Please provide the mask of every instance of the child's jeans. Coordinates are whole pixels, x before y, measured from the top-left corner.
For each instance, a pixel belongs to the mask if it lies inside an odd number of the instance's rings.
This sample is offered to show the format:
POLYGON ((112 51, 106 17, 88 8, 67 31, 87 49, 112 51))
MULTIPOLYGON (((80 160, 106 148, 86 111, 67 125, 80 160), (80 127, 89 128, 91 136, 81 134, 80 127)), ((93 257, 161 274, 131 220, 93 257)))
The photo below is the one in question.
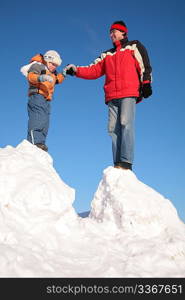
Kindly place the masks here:
POLYGON ((34 94, 29 97, 28 104, 28 118, 29 116, 28 125, 28 131, 27 140, 31 142, 33 144, 42 143, 40 144, 45 144, 49 126, 50 112, 51 108, 50 101, 46 101, 46 100, 42 95, 38 94, 34 94))

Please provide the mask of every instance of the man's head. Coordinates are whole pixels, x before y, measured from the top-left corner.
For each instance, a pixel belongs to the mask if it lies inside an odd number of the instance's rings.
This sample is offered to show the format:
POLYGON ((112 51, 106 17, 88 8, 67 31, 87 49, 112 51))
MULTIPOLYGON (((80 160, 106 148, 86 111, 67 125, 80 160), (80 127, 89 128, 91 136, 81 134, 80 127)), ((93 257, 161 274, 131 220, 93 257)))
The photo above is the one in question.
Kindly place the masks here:
POLYGON ((110 36, 113 43, 119 40, 121 40, 127 36, 128 30, 125 23, 122 21, 116 21, 111 25, 110 30, 110 36))
POLYGON ((50 50, 48 51, 43 55, 44 59, 46 62, 48 69, 52 72, 54 72, 58 66, 60 66, 62 62, 62 60, 60 56, 57 52, 53 50, 50 50))

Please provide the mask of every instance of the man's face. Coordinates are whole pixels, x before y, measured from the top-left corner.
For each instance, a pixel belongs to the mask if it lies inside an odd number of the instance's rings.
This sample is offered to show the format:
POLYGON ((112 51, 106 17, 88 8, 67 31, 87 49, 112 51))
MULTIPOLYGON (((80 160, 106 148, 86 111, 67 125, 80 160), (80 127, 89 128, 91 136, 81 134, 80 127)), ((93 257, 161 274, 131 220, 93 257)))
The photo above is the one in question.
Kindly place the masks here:
POLYGON ((47 62, 47 66, 50 72, 54 72, 56 70, 57 66, 57 65, 51 62, 47 62))
POLYGON ((124 33, 116 29, 112 29, 114 30, 111 30, 110 35, 110 37, 113 43, 117 41, 122 40, 124 37, 124 33))

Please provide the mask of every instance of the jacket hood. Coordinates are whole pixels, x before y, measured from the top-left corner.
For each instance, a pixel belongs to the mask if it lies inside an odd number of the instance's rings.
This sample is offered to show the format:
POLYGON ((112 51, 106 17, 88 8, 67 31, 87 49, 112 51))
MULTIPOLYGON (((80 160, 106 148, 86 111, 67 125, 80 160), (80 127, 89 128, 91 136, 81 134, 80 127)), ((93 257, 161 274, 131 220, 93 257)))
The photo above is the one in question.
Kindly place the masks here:
POLYGON ((44 59, 42 54, 37 54, 31 58, 30 63, 36 61, 34 62, 39 62, 43 64, 47 64, 46 63, 44 59))

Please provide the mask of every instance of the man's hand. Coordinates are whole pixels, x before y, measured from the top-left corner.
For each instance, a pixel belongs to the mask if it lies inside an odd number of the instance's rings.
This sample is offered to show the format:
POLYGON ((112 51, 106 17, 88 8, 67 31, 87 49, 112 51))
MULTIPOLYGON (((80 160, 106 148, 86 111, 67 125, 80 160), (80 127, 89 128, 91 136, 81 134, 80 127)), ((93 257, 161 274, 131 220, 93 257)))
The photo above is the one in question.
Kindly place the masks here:
POLYGON ((152 95, 152 91, 151 84, 149 83, 145 83, 144 85, 143 83, 142 90, 142 96, 145 98, 147 98, 152 95))
POLYGON ((43 74, 45 75, 41 75, 38 77, 38 81, 41 82, 49 81, 47 82, 53 82, 53 78, 49 75, 43 74))
POLYGON ((74 76, 77 70, 76 66, 73 64, 69 64, 64 68, 62 73, 64 74, 68 74, 69 75, 74 76))

